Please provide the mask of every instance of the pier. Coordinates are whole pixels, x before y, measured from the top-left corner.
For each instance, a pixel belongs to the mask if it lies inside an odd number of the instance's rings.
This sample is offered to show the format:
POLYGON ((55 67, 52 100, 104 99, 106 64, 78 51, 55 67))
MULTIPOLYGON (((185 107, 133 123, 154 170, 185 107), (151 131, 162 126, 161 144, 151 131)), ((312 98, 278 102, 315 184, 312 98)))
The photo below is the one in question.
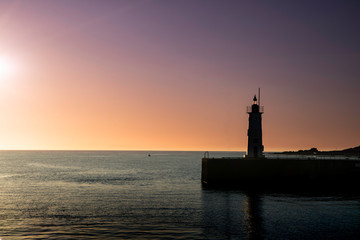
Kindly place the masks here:
POLYGON ((294 158, 281 158, 277 159, 263 158, 202 158, 202 183, 207 186, 228 186, 244 188, 288 188, 295 187, 308 188, 312 187, 325 188, 334 188, 359 189, 358 184, 360 181, 360 160, 348 159, 316 159, 294 158))
POLYGON ((312 188, 324 190, 325 189, 343 189, 356 191, 359 187, 360 177, 360 158, 357 156, 332 156, 298 155, 264 154, 264 147, 262 143, 262 132, 261 119, 263 112, 263 108, 257 100, 260 99, 260 89, 258 97, 254 96, 253 105, 247 108, 247 112, 249 116, 248 143, 247 154, 243 157, 236 157, 210 158, 209 154, 207 151, 202 159, 202 174, 201 179, 204 186, 224 186, 254 189, 308 189, 312 188))

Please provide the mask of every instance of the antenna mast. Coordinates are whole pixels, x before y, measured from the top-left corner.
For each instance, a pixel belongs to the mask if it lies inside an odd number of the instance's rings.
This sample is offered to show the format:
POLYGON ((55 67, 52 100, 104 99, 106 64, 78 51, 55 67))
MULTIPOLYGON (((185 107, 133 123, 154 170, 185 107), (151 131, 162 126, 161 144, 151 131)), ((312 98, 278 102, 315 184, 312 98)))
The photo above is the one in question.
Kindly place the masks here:
POLYGON ((261 106, 260 103, 260 87, 258 90, 258 100, 259 106, 261 106))

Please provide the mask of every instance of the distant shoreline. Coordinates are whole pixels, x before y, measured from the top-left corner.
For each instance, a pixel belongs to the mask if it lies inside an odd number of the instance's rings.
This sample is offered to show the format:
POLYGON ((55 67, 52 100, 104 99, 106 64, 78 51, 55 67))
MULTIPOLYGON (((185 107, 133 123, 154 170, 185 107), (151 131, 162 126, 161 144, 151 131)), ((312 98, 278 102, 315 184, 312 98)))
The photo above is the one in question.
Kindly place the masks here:
POLYGON ((297 155, 335 155, 360 156, 360 146, 357 146, 357 147, 345 149, 343 150, 324 151, 320 151, 316 148, 312 148, 308 150, 289 151, 280 152, 276 152, 276 154, 283 154, 292 155, 290 154, 297 155))

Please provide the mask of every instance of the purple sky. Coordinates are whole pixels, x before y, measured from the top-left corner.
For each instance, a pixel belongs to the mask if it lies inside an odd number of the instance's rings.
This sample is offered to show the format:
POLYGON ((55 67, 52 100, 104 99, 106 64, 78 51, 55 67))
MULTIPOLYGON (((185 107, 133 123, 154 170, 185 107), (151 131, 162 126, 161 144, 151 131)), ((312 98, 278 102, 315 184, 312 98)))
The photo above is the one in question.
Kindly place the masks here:
POLYGON ((353 147, 360 143, 360 111, 357 105, 360 101, 360 1, 133 1, 63 1, 2 1, 0 3, 0 54, 14 56, 26 69, 14 81, 14 86, 1 89, 3 114, 0 142, 1 149, 120 149, 244 150, 246 146, 247 117, 245 109, 260 86, 262 90, 262 103, 265 107, 264 120, 264 150, 293 150, 312 147, 327 149, 353 147), (84 126, 78 133, 79 125, 84 126), (89 137, 98 140, 88 141, 89 137))

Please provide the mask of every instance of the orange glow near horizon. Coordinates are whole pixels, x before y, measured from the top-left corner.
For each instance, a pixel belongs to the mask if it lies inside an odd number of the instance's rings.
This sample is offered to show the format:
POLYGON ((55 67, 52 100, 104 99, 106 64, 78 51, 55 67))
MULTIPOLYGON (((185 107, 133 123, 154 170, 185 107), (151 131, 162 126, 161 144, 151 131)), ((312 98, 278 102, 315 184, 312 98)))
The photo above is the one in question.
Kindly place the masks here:
MULTIPOLYGON (((94 1, 88 4, 83 2, 65 3, 60 1, 36 2, 19 1, 15 4, 10 1, 2 1, 0 5, 0 76, 0 150, 188 150, 209 151, 245 151, 247 146, 247 133, 248 121, 246 110, 258 88, 262 89, 261 104, 265 106, 263 117, 263 140, 265 151, 299 150, 316 147, 320 150, 343 149, 360 145, 360 130, 356 127, 360 121, 360 112, 356 109, 359 101, 359 54, 353 50, 347 38, 341 39, 341 35, 326 28, 325 34, 337 36, 342 43, 326 41, 318 34, 318 29, 303 26, 302 15, 277 14, 269 15, 274 9, 268 4, 259 12, 263 17, 255 20, 251 12, 258 10, 256 4, 249 3, 239 6, 237 2, 233 7, 210 3, 201 6, 201 13, 198 3, 152 3, 126 1, 112 2, 94 1)), ((346 31, 342 28, 336 31, 346 31)))

